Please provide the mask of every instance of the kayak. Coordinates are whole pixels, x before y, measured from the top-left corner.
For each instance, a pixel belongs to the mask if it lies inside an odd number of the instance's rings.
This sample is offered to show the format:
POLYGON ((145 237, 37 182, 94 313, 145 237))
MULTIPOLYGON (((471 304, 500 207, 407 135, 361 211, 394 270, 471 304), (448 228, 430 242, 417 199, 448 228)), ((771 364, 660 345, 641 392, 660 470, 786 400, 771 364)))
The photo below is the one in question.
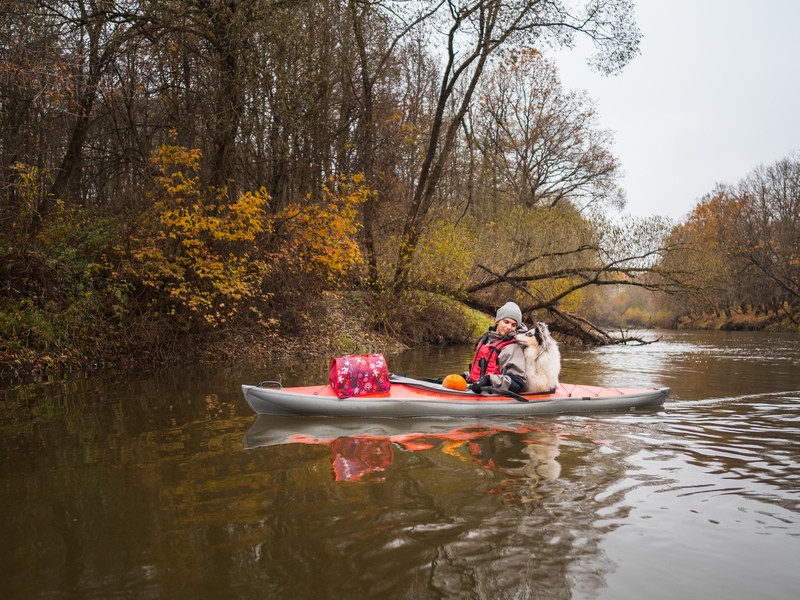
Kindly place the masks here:
POLYGON ((255 413, 267 415, 298 415, 372 417, 518 416, 571 413, 582 413, 653 408, 661 406, 670 392, 669 388, 634 389, 601 387, 562 383, 549 393, 525 394, 500 393, 496 394, 477 394, 470 391, 458 391, 445 388, 440 384, 392 374, 389 391, 340 399, 330 385, 283 387, 279 382, 266 381, 256 385, 242 385, 242 391, 247 402, 255 413))

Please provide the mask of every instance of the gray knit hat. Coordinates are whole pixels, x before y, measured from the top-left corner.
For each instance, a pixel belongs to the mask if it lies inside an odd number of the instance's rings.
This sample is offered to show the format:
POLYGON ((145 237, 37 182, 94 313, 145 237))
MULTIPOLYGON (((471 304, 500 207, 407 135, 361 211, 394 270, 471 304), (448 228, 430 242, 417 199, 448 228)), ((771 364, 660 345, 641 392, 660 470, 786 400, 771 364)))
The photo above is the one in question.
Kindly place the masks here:
POLYGON ((495 323, 505 318, 510 318, 515 320, 518 326, 522 324, 522 315, 521 310, 515 302, 509 301, 499 308, 496 314, 495 323))

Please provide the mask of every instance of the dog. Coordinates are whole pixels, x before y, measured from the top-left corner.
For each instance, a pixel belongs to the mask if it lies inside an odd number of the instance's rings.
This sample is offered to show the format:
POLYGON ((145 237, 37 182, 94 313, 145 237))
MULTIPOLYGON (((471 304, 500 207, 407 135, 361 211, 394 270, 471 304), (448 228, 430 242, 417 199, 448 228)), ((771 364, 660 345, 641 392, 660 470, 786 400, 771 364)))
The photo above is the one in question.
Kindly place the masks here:
POLYGON ((548 327, 545 323, 540 322, 525 332, 516 335, 516 342, 523 346, 523 351, 525 358, 525 373, 526 379, 525 392, 545 392, 553 390, 558 386, 561 366, 561 358, 557 343, 550 334, 548 327))

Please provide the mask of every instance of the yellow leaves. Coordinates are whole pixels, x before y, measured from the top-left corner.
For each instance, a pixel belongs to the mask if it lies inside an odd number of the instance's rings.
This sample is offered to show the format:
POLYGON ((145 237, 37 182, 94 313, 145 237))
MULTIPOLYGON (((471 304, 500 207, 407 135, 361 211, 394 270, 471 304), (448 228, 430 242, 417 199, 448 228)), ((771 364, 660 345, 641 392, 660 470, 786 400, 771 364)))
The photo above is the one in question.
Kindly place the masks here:
POLYGON ((468 278, 480 249, 471 235, 465 235, 465 224, 457 225, 450 221, 439 221, 433 225, 421 241, 416 251, 413 275, 425 288, 446 291, 456 290, 462 287, 468 278))
POLYGON ((19 184, 22 188, 27 190, 36 185, 40 176, 40 171, 38 167, 20 162, 15 162, 10 167, 12 171, 16 172, 19 180, 19 184))
MULTIPOLYGON (((569 290, 581 282, 577 277, 563 277, 561 278, 552 278, 538 281, 534 284, 529 284, 534 297, 544 299, 552 299, 569 290)), ((558 304, 559 309, 574 313, 578 311, 585 299, 585 294, 583 289, 578 289, 571 292, 560 300, 558 304)))
POLYGON ((265 231, 267 206, 270 199, 266 189, 246 193, 231 202, 226 190, 201 189, 199 176, 195 174, 200 165, 201 151, 178 146, 162 145, 153 161, 158 170, 155 180, 159 187, 151 212, 143 215, 141 225, 144 234, 133 240, 131 270, 143 285, 162 292, 172 305, 172 314, 177 309, 195 316, 215 327, 224 323, 238 312, 240 303, 260 292, 269 267, 258 255, 258 249, 254 245, 257 235, 265 231))
POLYGON ((190 172, 195 171, 199 168, 201 154, 199 149, 188 149, 184 147, 164 144, 159 148, 158 155, 150 160, 158 169, 159 173, 154 180, 163 188, 167 195, 175 202, 180 203, 192 198, 199 197, 199 176, 190 177, 181 169, 185 169, 190 172))
POLYGON ((38 167, 20 162, 15 162, 10 167, 12 171, 16 173, 17 180, 14 184, 19 195, 22 201, 20 208, 18 220, 11 222, 15 224, 19 221, 25 221, 33 218, 37 210, 37 205, 40 197, 44 191, 44 181, 46 173, 43 173, 38 167))
POLYGON ((363 184, 363 176, 358 174, 349 178, 342 177, 323 186, 320 202, 314 203, 291 203, 274 217, 274 223, 280 223, 285 235, 281 253, 276 258, 293 271, 317 276, 329 284, 333 284, 362 263, 362 258, 355 236, 360 226, 357 220, 359 206, 368 199, 370 192, 363 184))
POLYGON ((290 203, 274 215, 266 213, 271 198, 265 188, 245 192, 233 200, 226 189, 203 188, 198 172, 201 157, 199 151, 171 145, 163 145, 154 159, 156 191, 152 198, 152 209, 141 216, 139 235, 131 239, 127 271, 120 274, 150 289, 158 301, 152 309, 218 328, 240 314, 256 315, 261 323, 272 323, 260 313, 255 300, 266 295, 267 278, 280 268, 283 276, 304 275, 329 286, 335 285, 362 263, 356 237, 359 227, 359 209, 371 194, 361 175, 332 180, 322 187, 318 197, 290 203))
POLYGON ((228 237, 218 239, 233 239, 235 235, 238 240, 253 241, 258 233, 265 232, 264 211, 268 204, 270 198, 266 188, 262 187, 256 192, 249 191, 243 194, 232 204, 228 207, 230 214, 234 216, 237 226, 234 232, 229 232, 228 237))

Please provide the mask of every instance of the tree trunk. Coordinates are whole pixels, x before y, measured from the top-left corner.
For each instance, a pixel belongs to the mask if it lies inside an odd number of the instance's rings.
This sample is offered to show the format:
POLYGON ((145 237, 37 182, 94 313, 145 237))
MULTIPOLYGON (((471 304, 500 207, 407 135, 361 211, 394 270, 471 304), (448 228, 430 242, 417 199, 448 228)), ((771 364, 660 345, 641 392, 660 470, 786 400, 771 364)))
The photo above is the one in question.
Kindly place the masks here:
POLYGON ((231 187, 235 184, 235 176, 233 168, 239 120, 242 109, 241 93, 240 48, 237 13, 237 2, 230 1, 224 8, 212 15, 213 31, 219 63, 219 87, 217 94, 213 128, 213 154, 210 162, 211 172, 209 181, 212 186, 218 189, 227 188, 230 196, 235 197, 237 191, 231 187))
POLYGON ((89 127, 91 111, 96 97, 95 87, 98 79, 93 77, 87 85, 87 89, 82 96, 80 103, 76 122, 72 129, 68 146, 49 192, 46 196, 41 199, 37 210, 39 219, 42 220, 46 215, 54 199, 66 199, 70 196, 69 189, 75 173, 82 159, 83 149, 89 127))
POLYGON ((113 41, 108 41, 104 52, 101 53, 100 44, 101 34, 106 23, 103 16, 85 13, 86 6, 81 4, 81 13, 88 36, 88 72, 83 73, 78 80, 80 95, 75 123, 72 129, 64 156, 56 173, 55 179, 46 197, 42 198, 38 210, 39 222, 43 219, 56 199, 66 200, 69 196, 69 188, 76 171, 82 160, 83 149, 89 128, 92 109, 97 95, 97 88, 104 66, 112 52, 113 41))

